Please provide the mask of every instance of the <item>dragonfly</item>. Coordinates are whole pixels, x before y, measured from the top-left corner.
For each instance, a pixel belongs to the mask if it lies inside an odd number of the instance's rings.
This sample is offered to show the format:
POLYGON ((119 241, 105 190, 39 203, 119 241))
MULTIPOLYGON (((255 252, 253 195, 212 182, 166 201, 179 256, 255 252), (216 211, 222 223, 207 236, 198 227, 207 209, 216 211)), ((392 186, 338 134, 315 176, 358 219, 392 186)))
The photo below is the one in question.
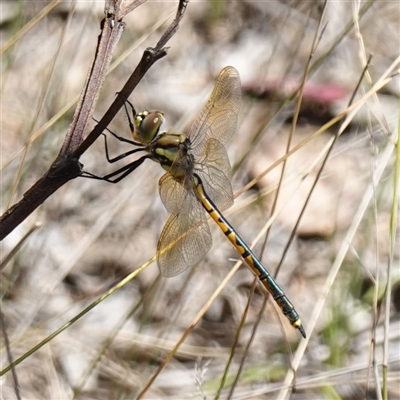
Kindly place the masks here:
POLYGON ((241 85, 238 71, 233 67, 225 67, 219 74, 210 98, 193 123, 188 134, 170 131, 160 131, 165 120, 163 112, 156 110, 145 111, 137 113, 129 100, 124 104, 133 140, 121 137, 110 131, 109 132, 120 141, 132 144, 136 148, 114 158, 110 158, 107 143, 107 138, 104 133, 107 160, 112 163, 140 151, 146 152, 142 157, 109 174, 102 177, 85 172, 84 176, 113 183, 117 183, 136 169, 147 159, 159 163, 166 172, 159 181, 159 194, 164 205, 171 215, 164 226, 157 245, 158 268, 163 276, 172 277, 199 263, 210 249, 212 245, 212 238, 207 218, 207 214, 215 221, 265 288, 271 295, 292 326, 298 329, 305 339, 306 334, 297 311, 279 285, 250 248, 223 215, 222 211, 227 209, 233 204, 232 173, 226 147, 236 130, 241 98, 241 85), (130 117, 127 104, 131 107, 132 117, 130 117))

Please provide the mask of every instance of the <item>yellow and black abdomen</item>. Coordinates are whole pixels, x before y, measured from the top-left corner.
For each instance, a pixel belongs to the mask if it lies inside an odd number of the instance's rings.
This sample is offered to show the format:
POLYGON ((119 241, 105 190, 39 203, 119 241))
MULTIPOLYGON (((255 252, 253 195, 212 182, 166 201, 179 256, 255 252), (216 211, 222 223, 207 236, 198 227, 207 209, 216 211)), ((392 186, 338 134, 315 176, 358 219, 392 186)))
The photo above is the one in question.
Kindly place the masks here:
POLYGON ((205 209, 221 229, 246 262, 253 272, 260 280, 265 288, 271 295, 280 308, 282 312, 288 319, 293 327, 298 328, 304 338, 306 336, 300 318, 294 307, 278 284, 252 251, 237 233, 225 218, 219 211, 205 192, 202 184, 200 178, 196 176, 196 194, 205 209))

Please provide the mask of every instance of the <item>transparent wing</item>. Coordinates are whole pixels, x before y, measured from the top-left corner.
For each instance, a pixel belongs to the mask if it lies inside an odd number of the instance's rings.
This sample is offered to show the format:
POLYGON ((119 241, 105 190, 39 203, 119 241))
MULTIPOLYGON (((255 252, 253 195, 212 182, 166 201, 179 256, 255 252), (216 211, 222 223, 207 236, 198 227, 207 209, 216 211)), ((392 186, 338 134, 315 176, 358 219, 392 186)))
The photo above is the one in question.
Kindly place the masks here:
POLYGON ((205 191, 215 204, 218 209, 222 211, 230 207, 233 203, 233 192, 231 182, 232 171, 227 153, 225 148, 218 140, 212 139, 208 139, 204 148, 204 155, 197 161, 195 168, 196 172, 200 177, 203 183, 205 191))
POLYGON ((209 100, 195 121, 188 136, 191 141, 190 154, 183 150, 176 158, 169 172, 160 179, 160 196, 168 211, 172 213, 163 230, 158 243, 158 263, 160 271, 165 277, 173 276, 183 272, 186 268, 199 262, 211 247, 212 240, 205 213, 193 190, 193 173, 197 172, 202 179, 206 192, 219 208, 225 209, 232 204, 232 189, 230 181, 231 175, 229 162, 224 145, 230 140, 236 129, 239 109, 241 90, 238 72, 232 67, 226 67, 221 71, 209 100))
POLYGON ((160 178, 159 185, 159 191, 160 197, 164 205, 169 212, 177 214, 180 213, 184 214, 188 212, 191 206, 190 202, 191 203, 194 199, 190 195, 190 193, 178 182, 174 178, 171 173, 168 172, 160 178))
POLYGON ((194 201, 187 201, 192 206, 185 212, 175 213, 170 216, 162 232, 157 246, 158 264, 161 274, 166 277, 171 277, 179 274, 187 268, 196 264, 202 259, 209 250, 212 244, 212 239, 205 213, 200 203, 194 197, 194 193, 187 191, 188 195, 192 196, 194 201))
POLYGON ((196 119, 192 126, 188 137, 191 139, 193 152, 201 153, 206 141, 211 138, 218 139, 224 146, 230 140, 236 129, 240 103, 241 92, 241 88, 239 75, 236 69, 232 67, 225 67, 220 73, 218 77, 212 93, 208 101, 196 119))

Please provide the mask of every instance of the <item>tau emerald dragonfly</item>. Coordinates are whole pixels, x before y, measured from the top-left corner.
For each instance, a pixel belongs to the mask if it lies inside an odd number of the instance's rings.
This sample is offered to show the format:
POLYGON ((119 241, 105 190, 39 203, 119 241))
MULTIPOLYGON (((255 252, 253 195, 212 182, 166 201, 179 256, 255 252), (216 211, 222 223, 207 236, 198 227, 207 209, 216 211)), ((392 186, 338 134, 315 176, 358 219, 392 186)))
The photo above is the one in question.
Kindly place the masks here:
POLYGON ((207 219, 207 213, 215 221, 265 288, 271 295, 291 324, 305 337, 305 332, 298 314, 284 292, 252 251, 221 213, 233 204, 233 193, 231 181, 231 169, 225 146, 233 135, 236 129, 240 104, 241 88, 239 74, 234 67, 226 67, 220 72, 210 98, 194 122, 188 134, 160 131, 165 115, 160 111, 146 111, 137 113, 132 105, 128 102, 133 114, 133 123, 130 119, 130 126, 133 140, 129 140, 112 133, 117 139, 133 144, 136 148, 115 158, 109 158, 106 140, 106 152, 108 161, 112 163, 139 151, 146 152, 141 158, 103 177, 84 172, 84 176, 116 183, 127 176, 147 159, 157 162, 167 171, 159 180, 159 192, 163 203, 171 214, 163 229, 157 246, 158 264, 161 274, 166 277, 173 277, 201 261, 212 246, 212 238, 207 219))

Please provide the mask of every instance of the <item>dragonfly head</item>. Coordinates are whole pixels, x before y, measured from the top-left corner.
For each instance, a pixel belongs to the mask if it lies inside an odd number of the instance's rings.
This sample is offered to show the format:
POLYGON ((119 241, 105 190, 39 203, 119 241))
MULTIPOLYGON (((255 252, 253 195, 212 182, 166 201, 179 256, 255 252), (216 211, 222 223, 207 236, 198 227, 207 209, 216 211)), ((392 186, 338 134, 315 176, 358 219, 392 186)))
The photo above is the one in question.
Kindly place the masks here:
POLYGON ((143 144, 149 144, 158 134, 160 130, 161 126, 165 121, 164 115, 161 111, 155 110, 149 111, 144 111, 137 114, 134 119, 134 130, 132 131, 132 135, 133 139, 143 144))

